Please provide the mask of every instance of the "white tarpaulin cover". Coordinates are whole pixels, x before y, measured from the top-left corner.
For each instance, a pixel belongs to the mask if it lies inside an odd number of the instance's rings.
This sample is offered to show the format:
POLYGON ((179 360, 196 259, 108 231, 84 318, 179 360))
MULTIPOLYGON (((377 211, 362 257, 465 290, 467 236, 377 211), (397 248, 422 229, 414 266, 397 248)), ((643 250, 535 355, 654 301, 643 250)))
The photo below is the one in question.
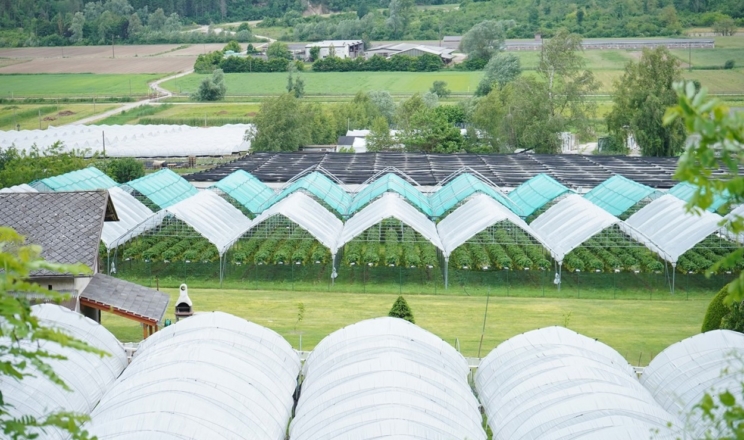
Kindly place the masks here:
POLYGON ((494 440, 577 439, 625 440, 632 439, 675 439, 667 423, 672 423, 672 429, 679 427, 677 420, 659 405, 637 379, 632 368, 622 356, 609 346, 561 327, 549 327, 521 334, 502 343, 481 362, 475 377, 476 387, 492 430, 494 440))
POLYGON ((742 371, 742 363, 744 359, 744 334, 728 330, 714 330, 688 338, 669 347, 656 356, 643 373, 641 382, 664 409, 686 421, 692 431, 692 438, 705 438, 705 427, 710 425, 702 422, 702 413, 692 409, 700 403, 705 393, 716 395, 727 390, 737 395, 741 395, 742 371))
MULTIPOLYGON (((48 379, 32 366, 25 371, 32 374, 19 381, 5 375, 0 377, 0 388, 7 409, 12 417, 24 415, 40 418, 52 412, 65 411, 88 414, 92 411, 107 388, 115 381, 127 364, 127 358, 123 348, 113 335, 104 327, 78 313, 58 305, 46 304, 31 307, 33 315, 40 319, 42 326, 59 329, 72 336, 110 354, 102 358, 98 354, 62 347, 55 343, 41 342, 39 348, 54 355, 64 355, 68 360, 49 359, 45 361, 59 377, 72 391, 68 391, 48 379)), ((49 429, 39 438, 48 439, 68 439, 70 434, 54 429, 49 429)), ((24 347, 32 351, 36 343, 29 343, 24 347)))
POLYGON ((298 192, 291 195, 277 203, 254 219, 251 228, 255 227, 275 215, 282 215, 310 233, 314 237, 324 246, 330 249, 331 253, 335 255, 338 249, 337 241, 341 234, 344 224, 334 215, 311 197, 303 193, 298 192))
POLYGON ((192 227, 200 234, 216 246, 220 255, 224 254, 234 242, 250 228, 252 223, 243 213, 217 194, 211 191, 199 191, 197 194, 172 206, 168 207, 165 211, 172 214, 192 227))
POLYGON ((395 193, 388 193, 369 204, 346 221, 341 237, 338 243, 339 248, 350 241, 369 228, 388 218, 396 218, 416 231, 438 248, 444 250, 435 225, 426 216, 404 200, 401 196, 395 193))
POLYGON ((564 256, 601 231, 613 225, 622 223, 620 220, 579 195, 571 194, 554 205, 532 222, 530 226, 546 245, 550 253, 558 263, 562 263, 564 256))
POLYGON ((512 223, 534 237, 540 244, 547 247, 540 237, 536 235, 527 223, 510 210, 487 195, 480 194, 475 196, 447 216, 436 226, 444 248, 443 255, 447 257, 458 247, 488 227, 503 221, 507 221, 512 223))
MULTIPOLYGON (((118 216, 119 221, 113 222, 112 221, 104 222, 101 239, 108 250, 112 249, 124 243, 135 236, 130 233, 146 220, 155 214, 138 200, 127 192, 117 187, 113 187, 108 190, 118 216)), ((145 231, 139 231, 140 234, 145 231)))
POLYGON ((719 223, 723 218, 717 214, 705 211, 700 215, 686 212, 685 202, 671 195, 664 195, 650 203, 628 218, 625 223, 633 229, 625 231, 634 238, 644 244, 669 262, 676 264, 680 256, 720 228, 719 223))
POLYGON ((323 339, 309 356, 303 368, 305 378, 302 385, 302 391, 290 429, 290 438, 294 440, 311 440, 337 438, 361 440, 385 438, 452 439, 484 440, 486 436, 482 428, 477 402, 467 382, 469 371, 467 362, 453 347, 434 335, 402 319, 385 317, 363 321, 337 331, 323 339))
MULTIPOLYGON (((744 218, 744 205, 740 205, 734 209, 727 215, 725 216, 725 220, 727 223, 735 220, 740 218, 744 218)), ((740 243, 744 243, 744 233, 738 235, 738 237, 730 231, 726 231, 726 236, 730 239, 736 241, 740 243)))
POLYGON ((19 150, 28 152, 34 144, 43 152, 56 141, 63 142, 62 151, 88 150, 88 154, 103 153, 105 140, 105 154, 110 157, 182 157, 191 155, 202 156, 220 156, 249 150, 250 143, 244 140, 246 130, 251 127, 249 123, 206 128, 181 125, 115 125, 85 126, 79 125, 59 127, 50 127, 44 130, 0 131, 0 149, 6 149, 12 146, 19 150))
POLYGON ((196 440, 231 439, 283 440, 294 402, 293 398, 301 360, 289 344, 274 331, 222 312, 197 314, 159 331, 141 344, 131 364, 103 397, 91 416, 91 422, 86 428, 100 439, 192 439, 196 440))
POLYGON ((17 185, 5 188, 0 189, 0 193, 8 193, 31 192, 38 192, 37 190, 28 184, 19 184, 21 185, 17 185))

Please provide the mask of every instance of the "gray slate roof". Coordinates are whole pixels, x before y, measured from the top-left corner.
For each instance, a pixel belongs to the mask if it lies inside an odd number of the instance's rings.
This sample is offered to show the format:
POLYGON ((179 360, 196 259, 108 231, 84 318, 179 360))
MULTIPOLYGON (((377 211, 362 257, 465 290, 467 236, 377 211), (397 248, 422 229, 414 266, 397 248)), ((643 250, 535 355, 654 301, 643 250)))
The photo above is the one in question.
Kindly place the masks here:
MULTIPOLYGON (((42 255, 47 261, 66 264, 83 263, 91 268, 95 267, 103 226, 104 218, 117 218, 107 191, 87 191, 79 192, 0 193, 0 226, 8 226, 25 236, 27 243, 41 245, 42 255)), ((56 273, 42 270, 34 273, 34 276, 60 275, 56 273)))
POLYGON ((158 291, 129 282, 99 273, 95 275, 80 295, 80 298, 113 308, 124 313, 156 322, 160 322, 165 314, 170 299, 168 295, 158 291))
POLYGON ((339 136, 337 142, 338 145, 348 146, 352 146, 356 137, 354 136, 339 136))

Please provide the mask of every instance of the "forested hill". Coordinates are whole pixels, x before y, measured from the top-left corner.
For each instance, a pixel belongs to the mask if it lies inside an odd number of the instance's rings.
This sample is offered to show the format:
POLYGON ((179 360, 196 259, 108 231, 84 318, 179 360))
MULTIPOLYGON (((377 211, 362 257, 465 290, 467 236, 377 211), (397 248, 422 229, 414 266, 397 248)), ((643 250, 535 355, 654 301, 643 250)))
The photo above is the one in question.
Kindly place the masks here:
MULTIPOLYGON (((744 0, 496 0, 482 1, 464 0, 455 7, 439 9, 421 10, 414 7, 414 0, 315 0, 312 6, 321 6, 323 10, 352 12, 326 19, 318 17, 301 17, 308 0, 104 0, 93 2, 81 0, 0 0, 0 46, 28 45, 100 44, 114 37, 121 42, 171 42, 162 35, 177 36, 183 25, 217 23, 266 19, 273 25, 295 27, 295 36, 310 40, 347 35, 383 40, 400 38, 435 39, 444 35, 461 34, 478 22, 487 19, 512 19, 517 24, 510 32, 510 38, 525 38, 540 32, 549 36, 558 28, 565 28, 588 37, 677 35, 686 26, 709 26, 728 15, 744 26, 744 0), (337 26, 345 32, 330 31, 326 26, 337 26)), ((419 4, 440 3, 449 0, 415 0, 419 4)))

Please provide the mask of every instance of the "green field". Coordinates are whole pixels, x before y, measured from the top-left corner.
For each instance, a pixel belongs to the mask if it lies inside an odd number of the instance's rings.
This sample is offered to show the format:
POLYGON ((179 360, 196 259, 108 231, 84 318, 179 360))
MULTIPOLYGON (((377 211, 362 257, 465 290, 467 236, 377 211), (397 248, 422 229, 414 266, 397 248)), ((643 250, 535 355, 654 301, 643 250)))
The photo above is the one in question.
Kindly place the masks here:
MULTIPOLYGON (((684 301, 645 301, 491 297, 481 358, 502 341, 525 331, 552 325, 566 325, 571 329, 604 342, 616 349, 633 364, 647 365, 654 355, 673 343, 698 333, 709 298, 684 301)), ((222 311, 233 314, 277 331, 295 347, 299 348, 299 332, 302 332, 303 350, 310 350, 324 337, 338 329, 361 320, 386 315, 398 293, 372 294, 333 292, 290 292, 201 289, 191 288, 189 292, 196 311, 222 311), (297 326, 297 303, 303 303, 305 307, 304 320, 297 326)), ((413 311, 417 324, 441 337, 454 345, 458 340, 464 356, 477 356, 486 302, 485 296, 439 295, 412 295, 405 296, 413 311)), ((140 327, 132 321, 103 312, 102 323, 122 341, 139 341, 142 334, 140 327)), ((166 317, 173 319, 172 307, 178 295, 177 289, 165 289, 172 297, 166 317)))
POLYGON ((110 110, 116 107, 116 104, 107 103, 89 104, 50 103, 41 105, 21 104, 10 104, 0 105, 0 130, 14 130, 19 126, 21 130, 44 129, 50 126, 59 126, 71 123, 77 120, 110 110))
POLYGON ((188 105, 178 104, 146 105, 127 111, 122 112, 118 114, 96 122, 99 125, 114 125, 152 123, 177 124, 217 126, 229 123, 249 123, 260 108, 260 103, 243 103, 231 102, 229 103, 211 104, 189 103, 188 105))
POLYGON ((149 93, 149 83, 165 76, 161 74, 1 74, 0 79, 0 98, 16 98, 21 97, 42 98, 83 97, 88 98, 114 96, 121 97, 125 96, 140 97, 149 93))

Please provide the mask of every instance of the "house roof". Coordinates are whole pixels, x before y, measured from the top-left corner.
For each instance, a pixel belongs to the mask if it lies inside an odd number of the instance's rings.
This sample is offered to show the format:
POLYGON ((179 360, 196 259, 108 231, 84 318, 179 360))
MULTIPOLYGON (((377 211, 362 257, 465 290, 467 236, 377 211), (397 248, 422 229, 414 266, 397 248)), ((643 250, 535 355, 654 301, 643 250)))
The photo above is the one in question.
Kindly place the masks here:
MULTIPOLYGON (((96 262, 104 221, 118 221, 117 215, 106 190, 80 192, 20 193, 0 193, 0 226, 10 227, 26 237, 26 242, 42 246, 42 257, 51 262, 68 264, 83 263, 92 268, 96 267, 96 262)), ((34 276, 59 275, 53 272, 43 270, 34 272, 34 276)))
POLYGON ((442 56, 445 57, 450 57, 453 50, 449 48, 436 46, 405 43, 399 43, 397 44, 389 44, 376 47, 367 50, 367 53, 384 52, 388 53, 389 52, 400 53, 412 50, 418 50, 424 52, 442 56))
POLYGON ((363 44, 363 40, 327 40, 308 44, 304 47, 308 48, 313 47, 339 47, 363 44))
POLYGON ((356 138, 355 136, 339 136, 337 142, 338 145, 349 146, 353 145, 354 142, 356 138))
POLYGON ((140 321, 148 321, 148 323, 155 324, 161 321, 169 304, 169 296, 164 293, 129 282, 99 273, 94 275, 90 282, 80 295, 81 302, 101 310, 110 311, 114 313, 140 321))

